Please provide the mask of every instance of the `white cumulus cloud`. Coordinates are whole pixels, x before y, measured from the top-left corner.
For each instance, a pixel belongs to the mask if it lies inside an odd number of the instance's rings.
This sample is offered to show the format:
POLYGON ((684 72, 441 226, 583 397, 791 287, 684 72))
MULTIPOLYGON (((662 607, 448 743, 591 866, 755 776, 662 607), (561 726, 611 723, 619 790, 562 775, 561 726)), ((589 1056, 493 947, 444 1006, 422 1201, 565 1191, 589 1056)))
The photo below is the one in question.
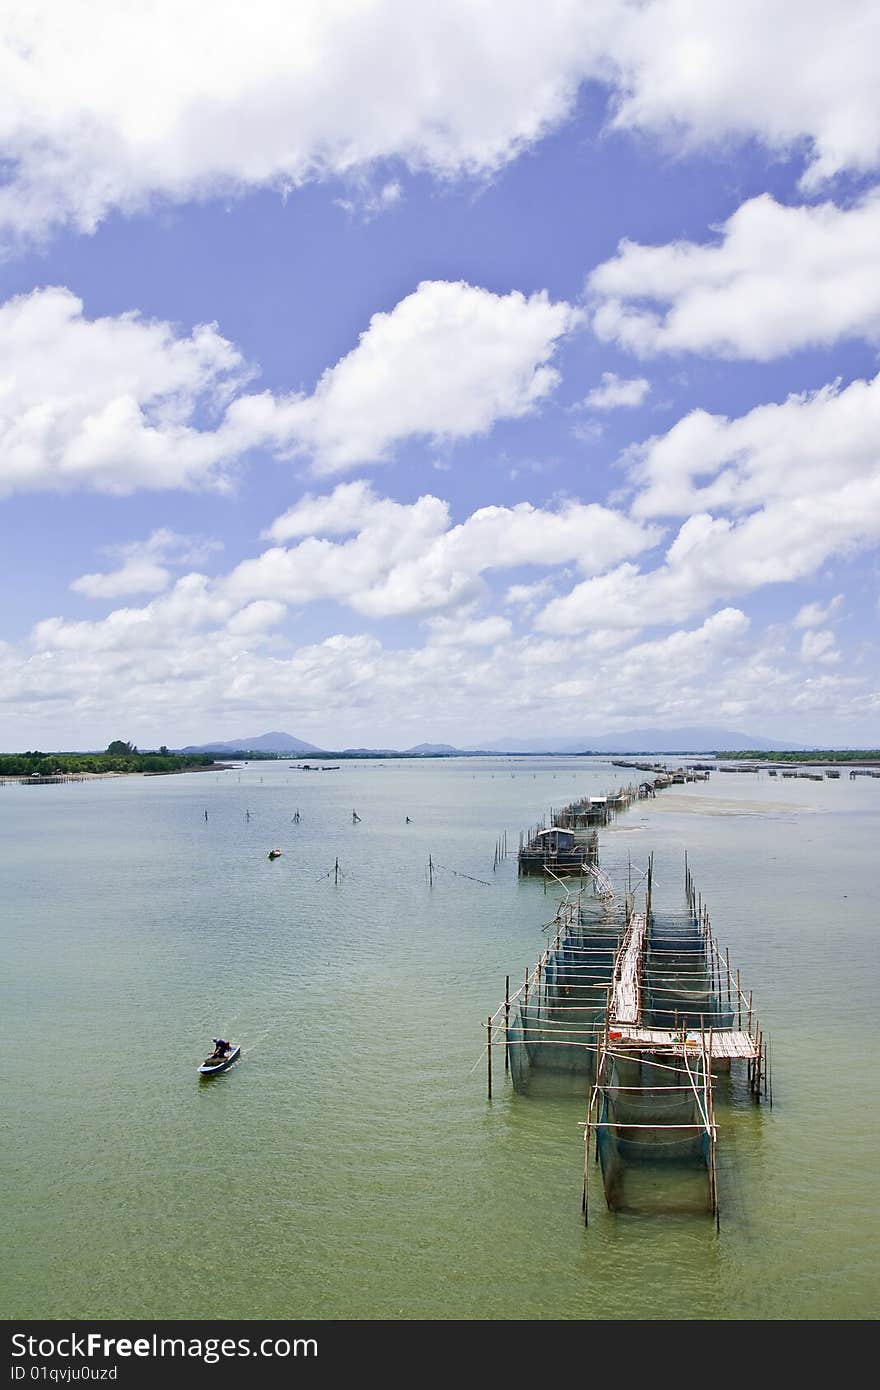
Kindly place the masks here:
POLYGON ((456 526, 452 524, 448 504, 428 494, 407 505, 377 496, 365 482, 342 483, 324 497, 308 495, 270 527, 269 534, 275 541, 298 540, 294 546, 275 545, 256 558, 242 562, 223 582, 225 590, 237 600, 267 596, 295 604, 332 597, 373 618, 426 613, 472 602, 483 594, 482 576, 490 571, 531 565, 552 568, 572 562, 584 573, 596 573, 653 545, 660 532, 602 505, 569 501, 552 510, 527 503, 480 508, 456 526))
MULTIPOLYGON (((851 483, 866 505, 865 522, 872 523, 871 501, 880 469, 880 374, 869 381, 855 380, 842 390, 838 382, 814 392, 793 395, 783 402, 760 405, 734 420, 699 410, 689 413, 663 436, 655 437, 632 452, 632 478, 640 486, 632 508, 638 516, 684 516, 710 509, 747 513, 771 500, 813 507, 851 483)), ((836 529, 836 517, 827 518, 828 531, 836 529)))
POLYGON ((603 372, 601 379, 601 384, 587 394, 584 405, 595 410, 610 410, 618 408, 637 407, 644 401, 650 390, 650 384, 646 378, 623 379, 612 372, 603 372))
POLYGON ((549 0, 539 8, 527 0, 448 0, 441 6, 390 0, 255 0, 245 10, 231 0, 155 0, 149 5, 120 4, 117 0, 34 0, 6 8, 0 23, 0 140, 8 178, 0 193, 0 222, 14 235, 39 235, 60 224, 91 232, 113 209, 140 210, 157 197, 177 201, 268 187, 284 192, 328 175, 351 178, 359 188, 376 170, 376 203, 393 184, 382 163, 445 178, 491 175, 572 115, 581 84, 596 81, 609 92, 611 126, 662 136, 677 150, 754 138, 776 152, 803 155, 810 187, 843 170, 875 169, 880 155, 880 125, 873 54, 880 48, 880 20, 873 0, 849 0, 832 7, 817 0, 742 0, 735 6, 682 0, 549 0))
POLYGON ((246 12, 232 0, 154 0, 148 7, 105 0, 37 0, 6 11, 0 32, 0 137, 13 177, 0 196, 0 222, 29 234, 65 221, 89 232, 113 209, 139 210, 156 194, 177 201, 267 186, 284 191, 329 174, 359 178, 379 161, 397 160, 408 169, 445 177, 493 173, 570 112, 585 67, 595 65, 593 34, 610 4, 593 17, 573 0, 552 0, 539 11, 523 0, 500 4, 450 0, 440 8, 400 0, 254 0, 246 12))
POLYGON ((676 150, 720 145, 732 139, 754 138, 779 153, 804 152, 807 163, 802 183, 811 188, 846 169, 863 172, 877 167, 880 156, 880 109, 876 100, 875 52, 880 46, 880 14, 872 0, 848 0, 831 7, 819 0, 741 0, 735 5, 694 0, 649 0, 649 4, 621 6, 620 26, 609 41, 608 51, 617 61, 615 127, 666 135, 676 150))
POLYGON ((482 618, 470 618, 465 615, 453 618, 440 616, 428 620, 431 643, 446 646, 461 646, 470 647, 493 646, 512 635, 512 623, 502 616, 493 616, 482 618))
POLYGON ((720 238, 713 243, 673 242, 653 247, 623 240, 615 257, 596 268, 588 278, 588 289, 596 304, 592 325, 600 339, 615 342, 641 356, 680 351, 765 361, 804 347, 829 345, 846 338, 880 339, 880 193, 875 189, 850 209, 829 204, 785 207, 766 194, 742 204, 720 229, 720 238))
POLYGON ((565 302, 552 303, 544 292, 527 297, 516 291, 501 296, 463 282, 426 281, 388 312, 374 315, 355 348, 322 376, 312 395, 279 400, 268 394, 240 399, 229 408, 225 430, 231 441, 261 439, 280 452, 308 455, 319 473, 343 471, 364 462, 385 460, 398 442, 415 436, 440 441, 484 435, 497 420, 521 417, 534 409, 555 387, 559 375, 550 363, 558 342, 579 320, 578 312, 565 302))
POLYGON ((880 540, 880 375, 869 382, 857 381, 842 391, 836 385, 808 395, 793 396, 780 405, 762 405, 735 420, 696 411, 633 452, 631 476, 638 489, 631 509, 636 518, 685 517, 658 567, 644 570, 629 560, 578 584, 568 593, 552 600, 538 617, 537 627, 553 633, 683 622, 722 599, 752 592, 766 585, 801 580, 815 573, 832 555, 848 555, 880 540))
POLYGON ((838 594, 825 605, 818 602, 811 602, 801 607, 794 619, 793 626, 799 629, 807 629, 820 627, 827 622, 843 603, 844 595, 838 594))
POLYGON ((741 610, 731 607, 712 612, 701 624, 642 639, 605 629, 586 639, 572 631, 551 637, 515 633, 510 620, 472 606, 428 621, 426 642, 385 645, 370 632, 335 633, 317 642, 297 639, 298 621, 284 629, 283 599, 236 596, 220 582, 188 574, 164 594, 139 607, 123 607, 92 623, 47 618, 21 644, 0 643, 0 737, 38 747, 99 746, 111 737, 120 707, 125 709, 130 734, 142 747, 202 741, 207 726, 232 738, 246 727, 271 727, 283 709, 286 728, 328 748, 367 742, 401 747, 427 739, 471 745, 501 733, 534 733, 537 728, 583 734, 585 701, 592 729, 738 720, 751 728, 790 733, 792 717, 809 737, 839 740, 855 727, 869 731, 877 719, 871 673, 831 670, 833 647, 820 634, 813 671, 780 643, 778 630, 756 633, 741 610))
POLYGON ((168 322, 146 320, 133 313, 88 320, 83 313, 83 303, 66 288, 39 289, 0 304, 0 494, 23 490, 90 488, 119 494, 139 489, 222 485, 227 450, 215 431, 196 429, 192 422, 198 409, 216 413, 248 376, 240 353, 211 324, 198 327, 188 336, 180 336, 168 322))
POLYGON ((124 597, 129 595, 160 592, 166 588, 171 578, 170 565, 199 564, 210 552, 221 548, 221 543, 178 534, 166 528, 159 528, 144 541, 105 547, 106 553, 123 561, 116 570, 84 574, 71 582, 70 589, 95 599, 124 597))
POLYGON ((806 663, 836 664, 842 659, 836 644, 836 639, 834 633, 827 629, 805 631, 800 646, 800 657, 806 663))
POLYGON ((460 282, 424 282, 389 312, 375 315, 354 349, 324 373, 311 395, 244 394, 243 387, 254 373, 214 325, 202 325, 184 337, 168 322, 146 320, 134 313, 88 320, 82 302, 65 287, 36 290, 0 304, 0 491, 89 489, 114 493, 167 488, 228 487, 235 465, 250 450, 262 448, 280 456, 306 456, 320 473, 384 459, 404 439, 454 440, 488 432, 496 420, 520 417, 537 408, 557 383, 557 372, 550 364, 559 339, 578 322, 578 312, 566 303, 551 303, 545 294, 496 294, 460 282))

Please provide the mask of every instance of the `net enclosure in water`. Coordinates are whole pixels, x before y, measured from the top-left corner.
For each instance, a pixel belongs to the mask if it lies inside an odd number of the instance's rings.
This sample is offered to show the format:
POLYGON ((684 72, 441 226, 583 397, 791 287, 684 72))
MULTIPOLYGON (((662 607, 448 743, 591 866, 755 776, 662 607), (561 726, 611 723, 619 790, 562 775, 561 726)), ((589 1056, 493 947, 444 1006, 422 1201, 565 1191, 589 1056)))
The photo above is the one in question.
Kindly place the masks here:
POLYGON ((616 1210, 639 1209, 648 1185, 674 1170, 694 1175, 687 1203, 719 1215, 713 1079, 733 1063, 744 1064, 751 1096, 772 1098, 768 1045, 741 985, 714 938, 708 913, 685 867, 685 910, 659 913, 652 905, 653 860, 650 856, 643 910, 637 910, 631 893, 620 902, 610 897, 608 880, 594 871, 597 897, 581 892, 560 904, 547 947, 516 993, 507 988, 504 1002, 487 1022, 489 1092, 491 1096, 493 1047, 502 1047, 515 1093, 570 1086, 587 1095, 583 1209, 588 1218, 591 1150, 599 1166, 607 1205, 616 1210))

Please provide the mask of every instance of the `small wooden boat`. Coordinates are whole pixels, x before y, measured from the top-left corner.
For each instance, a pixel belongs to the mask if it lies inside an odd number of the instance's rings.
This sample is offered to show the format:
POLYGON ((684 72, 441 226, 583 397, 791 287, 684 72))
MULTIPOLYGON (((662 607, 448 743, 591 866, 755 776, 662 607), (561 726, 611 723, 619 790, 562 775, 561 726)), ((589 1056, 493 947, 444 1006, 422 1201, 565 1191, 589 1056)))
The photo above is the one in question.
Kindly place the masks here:
POLYGON ((234 1044, 223 1058, 218 1058, 213 1056, 206 1058, 202 1065, 198 1068, 198 1072, 203 1075, 211 1075, 225 1070, 239 1057, 241 1050, 241 1045, 234 1044))
POLYGON ((269 860, 274 860, 281 856, 282 852, 278 847, 269 851, 268 856, 267 856, 269 860))

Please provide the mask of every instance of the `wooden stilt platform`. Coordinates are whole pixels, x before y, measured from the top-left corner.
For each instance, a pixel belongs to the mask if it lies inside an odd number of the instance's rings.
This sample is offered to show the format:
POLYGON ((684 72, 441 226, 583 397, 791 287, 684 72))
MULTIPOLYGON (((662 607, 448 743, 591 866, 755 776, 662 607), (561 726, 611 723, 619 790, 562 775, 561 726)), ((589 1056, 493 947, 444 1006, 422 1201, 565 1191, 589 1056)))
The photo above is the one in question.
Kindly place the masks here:
MULTIPOLYGON (((707 1208, 720 1223, 714 1089, 718 1074, 742 1062, 752 1098, 772 1102, 769 1043, 727 952, 720 952, 705 906, 685 862, 686 911, 654 913, 652 906, 653 858, 649 857, 644 907, 637 911, 630 892, 621 903, 608 895, 609 884, 597 869, 593 875, 595 896, 585 901, 585 889, 567 896, 558 906, 550 942, 515 994, 506 989, 504 1002, 486 1022, 490 1096, 493 1043, 505 1045, 505 1065, 515 1090, 527 1090, 533 1067, 587 1078, 588 1104, 584 1125, 585 1159, 594 1137, 608 1206, 627 1209, 625 1195, 633 1165, 659 1159, 705 1165, 708 1187, 707 1208)), ((585 1221, 588 1209, 589 1168, 585 1161, 583 1205, 585 1221)))

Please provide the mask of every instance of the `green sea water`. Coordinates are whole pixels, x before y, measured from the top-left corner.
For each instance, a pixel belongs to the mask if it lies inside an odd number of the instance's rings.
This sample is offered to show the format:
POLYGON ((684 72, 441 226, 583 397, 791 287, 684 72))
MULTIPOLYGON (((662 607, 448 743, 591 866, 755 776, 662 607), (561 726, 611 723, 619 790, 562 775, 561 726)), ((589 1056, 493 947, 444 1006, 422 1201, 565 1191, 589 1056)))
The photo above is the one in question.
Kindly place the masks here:
POLYGON ((218 1281, 234 1285, 236 1317, 393 1319, 862 1318, 877 1316, 878 1182, 876 1157, 877 875, 880 778, 814 782, 724 773, 636 804, 600 836, 600 860, 620 887, 655 853, 655 904, 681 907, 684 849, 720 941, 742 973, 773 1046, 774 1109, 753 1106, 736 1077, 718 1084, 720 1234, 709 1218, 662 1208, 637 1216, 607 1212, 596 1182, 588 1230, 580 1215, 584 1098, 574 1091, 514 1096, 498 1065, 494 1101, 485 1100, 484 1021, 503 994, 505 974, 517 981, 541 951, 557 899, 537 881, 516 879, 517 832, 573 797, 617 787, 627 774, 597 759, 490 758, 346 763, 337 772, 303 773, 284 763, 176 777, 128 778, 52 787, 0 787, 0 879, 3 1019, 2 1304, 6 1318, 216 1318, 218 1281), (207 1083, 194 1070, 218 1034, 243 1043, 242 1061, 207 1083), (493 870, 495 841, 506 828, 511 855, 493 870))

